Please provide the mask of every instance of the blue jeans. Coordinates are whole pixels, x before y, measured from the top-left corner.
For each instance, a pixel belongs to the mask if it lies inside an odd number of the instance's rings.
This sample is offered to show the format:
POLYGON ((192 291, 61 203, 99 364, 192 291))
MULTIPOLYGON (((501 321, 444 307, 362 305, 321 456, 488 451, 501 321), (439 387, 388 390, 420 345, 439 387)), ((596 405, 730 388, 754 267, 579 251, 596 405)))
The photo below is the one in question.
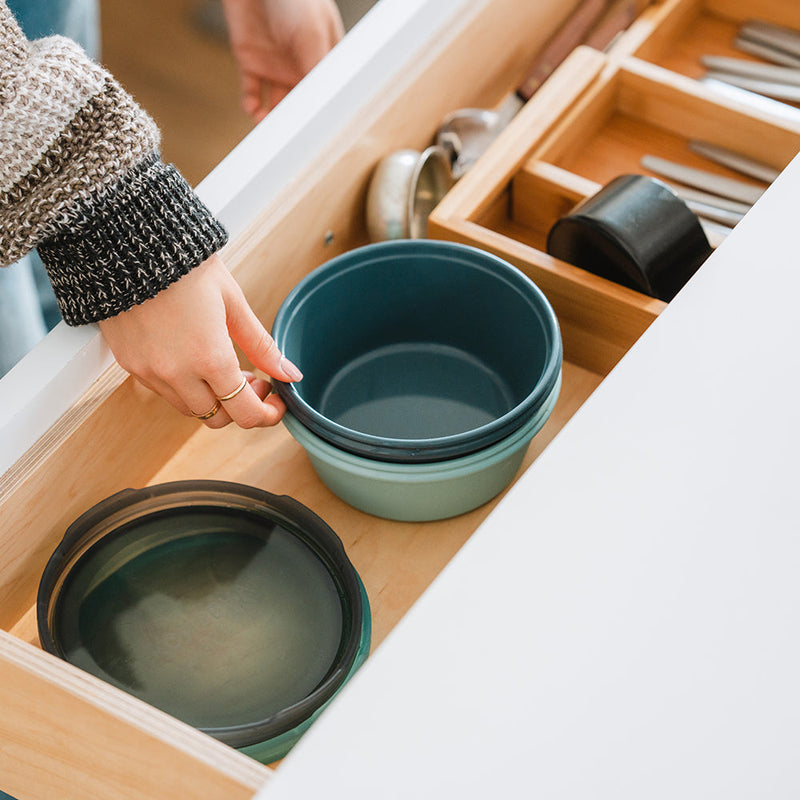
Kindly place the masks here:
POLYGON ((8 268, 0 268, 0 377, 10 370, 48 331, 44 318, 31 263, 32 259, 28 256, 8 268))
MULTIPOLYGON (((8 268, 0 268, 0 378, 10 369, 58 323, 60 316, 54 294, 41 261, 35 252, 8 268)), ((92 58, 99 58, 99 12, 97 0, 7 0, 7 4, 28 38, 35 39, 54 34, 66 35, 80 44, 92 58)))

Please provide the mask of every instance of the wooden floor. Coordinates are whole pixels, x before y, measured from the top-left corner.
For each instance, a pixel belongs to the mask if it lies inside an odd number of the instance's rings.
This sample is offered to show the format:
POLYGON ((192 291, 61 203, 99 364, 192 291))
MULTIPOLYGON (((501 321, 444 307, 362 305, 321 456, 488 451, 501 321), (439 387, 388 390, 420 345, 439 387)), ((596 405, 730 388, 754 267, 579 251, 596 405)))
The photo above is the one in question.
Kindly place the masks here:
POLYGON ((225 37, 204 21, 214 17, 214 4, 201 0, 137 0, 133 2, 101 0, 102 62, 159 124, 162 134, 162 153, 165 160, 174 163, 192 185, 196 185, 252 128, 252 121, 239 110, 238 78, 237 69, 225 37))
MULTIPOLYGON (((101 14, 102 62, 120 82, 155 119, 162 131, 162 155, 166 161, 174 163, 192 185, 198 184, 253 127, 251 120, 240 111, 237 67, 230 50, 222 21, 220 0, 138 0, 131 2, 116 0, 100 0, 101 14)), ((341 0, 340 6, 345 26, 349 30, 376 0, 341 0)))

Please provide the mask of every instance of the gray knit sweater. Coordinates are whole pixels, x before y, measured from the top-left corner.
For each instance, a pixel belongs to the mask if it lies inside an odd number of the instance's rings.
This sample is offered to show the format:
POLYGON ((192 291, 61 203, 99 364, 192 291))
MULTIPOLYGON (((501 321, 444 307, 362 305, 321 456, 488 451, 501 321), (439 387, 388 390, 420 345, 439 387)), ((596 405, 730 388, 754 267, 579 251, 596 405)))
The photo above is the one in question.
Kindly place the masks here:
POLYGON ((45 264, 65 321, 74 325, 106 319, 152 297, 209 257, 225 243, 226 233, 172 165, 163 164, 158 153, 160 138, 155 124, 105 70, 87 58, 78 46, 62 36, 27 42, 4 1, 0 0, 0 266, 8 266, 35 247, 45 264))

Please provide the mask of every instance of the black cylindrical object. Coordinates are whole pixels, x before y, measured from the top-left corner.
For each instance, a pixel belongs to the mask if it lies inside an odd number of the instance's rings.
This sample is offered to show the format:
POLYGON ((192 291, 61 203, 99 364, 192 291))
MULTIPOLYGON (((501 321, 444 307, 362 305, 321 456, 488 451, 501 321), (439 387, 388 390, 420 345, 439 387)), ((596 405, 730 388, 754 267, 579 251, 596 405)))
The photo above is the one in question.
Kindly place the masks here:
POLYGON ((643 175, 623 175, 614 179, 555 223, 548 234, 547 251, 550 255, 622 285, 669 303, 711 253, 712 249, 697 217, 671 189, 660 181, 643 175))

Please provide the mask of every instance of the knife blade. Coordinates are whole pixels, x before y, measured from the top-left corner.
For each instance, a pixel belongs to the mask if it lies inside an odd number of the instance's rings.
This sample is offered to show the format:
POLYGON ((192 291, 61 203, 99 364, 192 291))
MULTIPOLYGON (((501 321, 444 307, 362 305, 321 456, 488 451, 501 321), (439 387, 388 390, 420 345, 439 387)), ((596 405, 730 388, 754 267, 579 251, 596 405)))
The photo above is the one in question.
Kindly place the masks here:
POLYGON ((783 83, 756 79, 709 69, 705 75, 709 78, 729 83, 735 86, 778 100, 786 102, 800 102, 800 86, 793 86, 783 83))
POLYGON ((773 63, 779 65, 790 67, 800 67, 800 56, 794 56, 762 43, 752 41, 738 35, 733 42, 735 48, 749 54, 773 63))
POLYGON ((690 140, 688 146, 690 150, 721 165, 737 171, 749 177, 771 184, 781 172, 762 162, 751 159, 738 152, 700 140, 690 140))
POLYGON ((641 165, 652 172, 667 178, 708 192, 752 205, 759 199, 763 192, 762 188, 746 182, 691 167, 656 156, 647 154, 641 158, 641 165))
POLYGON ((800 68, 787 67, 770 64, 765 64, 745 59, 731 57, 711 55, 703 55, 700 62, 709 70, 724 72, 760 80, 770 81, 795 86, 800 86, 800 68))
POLYGON ((749 20, 740 26, 738 33, 741 37, 767 45, 777 50, 800 57, 800 33, 788 27, 774 24, 761 20, 749 20))

